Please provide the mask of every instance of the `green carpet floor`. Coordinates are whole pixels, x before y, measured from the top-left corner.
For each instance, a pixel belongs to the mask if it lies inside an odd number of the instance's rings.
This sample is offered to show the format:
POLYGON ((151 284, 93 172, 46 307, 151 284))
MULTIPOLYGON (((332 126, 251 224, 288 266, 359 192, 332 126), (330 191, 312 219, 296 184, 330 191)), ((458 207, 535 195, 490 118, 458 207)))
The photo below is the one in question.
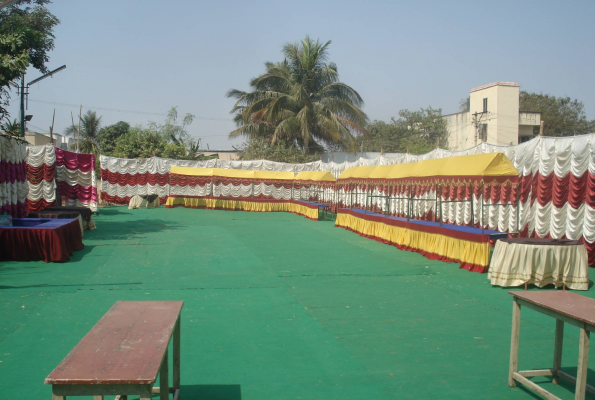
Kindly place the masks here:
MULTIPOLYGON (((97 230, 84 233, 85 248, 64 264, 36 262, 5 262, 0 264, 0 399, 51 399, 51 388, 42 384, 45 377, 117 300, 183 300, 182 329, 182 399, 224 400, 313 399, 539 399, 523 387, 507 387, 512 301, 507 289, 490 286, 487 275, 460 270, 456 264, 431 261, 418 254, 399 250, 333 226, 333 222, 314 222, 289 213, 254 213, 185 209, 131 210, 105 207, 95 219, 97 230)), ((527 309, 522 314, 520 354, 520 369, 551 367, 555 320, 527 309)), ((578 350, 578 329, 566 326, 563 362, 566 371, 575 374, 578 350)), ((563 398, 574 398, 572 385, 553 386, 546 377, 532 379, 563 398)), ((594 298, 595 290, 580 293, 594 298)), ((595 385, 595 376, 590 369, 590 383, 595 385)))

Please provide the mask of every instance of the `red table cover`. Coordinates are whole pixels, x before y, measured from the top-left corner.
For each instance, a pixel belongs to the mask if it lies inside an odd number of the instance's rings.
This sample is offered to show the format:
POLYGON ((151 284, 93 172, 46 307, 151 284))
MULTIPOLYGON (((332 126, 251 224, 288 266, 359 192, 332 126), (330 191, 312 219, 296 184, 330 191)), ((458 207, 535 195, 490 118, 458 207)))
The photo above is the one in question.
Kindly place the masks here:
MULTIPOLYGON (((36 227, 17 226, 0 228, 0 260, 31 261, 43 260, 47 262, 65 262, 69 260, 73 252, 84 248, 79 220, 54 219, 50 220, 37 219, 39 221, 48 221, 36 227)), ((24 220, 32 221, 36 219, 23 219, 24 220)), ((18 219, 12 220, 18 224, 18 219)))

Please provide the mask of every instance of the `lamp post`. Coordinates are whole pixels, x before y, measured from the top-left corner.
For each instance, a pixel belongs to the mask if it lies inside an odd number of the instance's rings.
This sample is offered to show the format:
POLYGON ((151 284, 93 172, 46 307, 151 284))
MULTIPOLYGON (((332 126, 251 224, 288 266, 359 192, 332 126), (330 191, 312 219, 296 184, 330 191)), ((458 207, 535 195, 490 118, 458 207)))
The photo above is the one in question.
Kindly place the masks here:
POLYGON ((29 121, 33 116, 25 116, 25 99, 28 94, 29 86, 55 74, 56 73, 66 68, 66 65, 64 65, 52 71, 51 71, 32 81, 25 85, 25 74, 22 75, 20 91, 21 96, 20 109, 20 136, 23 137, 25 136, 25 120, 29 121))

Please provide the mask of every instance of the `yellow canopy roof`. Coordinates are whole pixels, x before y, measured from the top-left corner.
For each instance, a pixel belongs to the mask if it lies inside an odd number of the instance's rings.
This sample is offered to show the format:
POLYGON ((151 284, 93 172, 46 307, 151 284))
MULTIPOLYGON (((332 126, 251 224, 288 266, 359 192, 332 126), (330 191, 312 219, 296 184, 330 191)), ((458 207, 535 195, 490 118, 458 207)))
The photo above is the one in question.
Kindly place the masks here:
POLYGON ((241 178, 245 179, 254 178, 254 171, 250 170, 230 169, 226 169, 216 168, 212 170, 214 176, 231 178, 241 178))
POLYGON ((295 180, 306 181, 320 181, 333 182, 337 180, 334 177, 330 172, 326 171, 304 171, 299 173, 295 176, 295 180))
POLYGON ((315 172, 312 178, 313 181, 323 181, 332 182, 336 181, 335 177, 330 172, 326 171, 315 171, 315 172))
POLYGON ((358 167, 346 169, 339 177, 339 180, 346 179, 383 179, 390 180, 408 178, 418 178, 440 176, 477 176, 481 177, 496 176, 503 176, 518 177, 519 173, 510 160, 502 153, 488 153, 484 154, 450 157, 446 158, 426 160, 417 162, 373 167, 358 167))
POLYGON ((359 166, 361 167, 356 167, 345 169, 341 174, 338 179, 339 180, 352 178, 353 179, 361 179, 368 178, 370 174, 374 171, 374 169, 379 167, 371 166, 359 166))
POLYGON ((175 174, 181 175, 196 176, 213 176, 213 168, 198 168, 186 167, 170 166, 170 173, 175 174))
POLYGON ((270 171, 263 171, 257 170, 259 171, 254 171, 254 178, 257 179, 280 180, 294 180, 294 172, 270 171))
POLYGON ((294 176, 293 172, 267 171, 242 170, 236 169, 201 168, 182 167, 171 166, 170 169, 170 173, 174 174, 194 176, 213 176, 234 178, 255 179, 284 180, 293 180, 294 176))
POLYGON ((299 172, 295 177, 295 180, 311 180, 315 172, 318 172, 316 171, 301 171, 303 172, 299 172))

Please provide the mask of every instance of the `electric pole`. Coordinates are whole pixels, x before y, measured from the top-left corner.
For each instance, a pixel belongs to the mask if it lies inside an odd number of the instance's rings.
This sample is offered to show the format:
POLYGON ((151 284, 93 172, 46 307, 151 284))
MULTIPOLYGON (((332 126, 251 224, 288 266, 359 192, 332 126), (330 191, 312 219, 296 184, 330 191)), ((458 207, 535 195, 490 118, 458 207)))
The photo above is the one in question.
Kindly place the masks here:
POLYGON ((486 113, 487 112, 474 112, 476 113, 472 114, 473 118, 472 124, 473 123, 475 127, 475 144, 476 146, 478 141, 479 135, 479 129, 480 123, 483 117, 486 113))
MULTIPOLYGON (((51 71, 32 81, 25 85, 25 74, 22 75, 20 90, 20 109, 21 113, 20 117, 20 131, 21 137, 25 137, 25 120, 29 121, 33 115, 25 116, 25 100, 28 96, 29 92, 28 93, 29 86, 42 80, 48 77, 52 77, 56 73, 66 68, 66 65, 64 65, 52 71, 51 71)), ((28 105, 28 99, 27 102, 28 105)))
POLYGON ((25 136, 25 95, 29 93, 25 93, 25 74, 22 75, 20 93, 21 94, 20 109, 20 136, 23 137, 25 136))

